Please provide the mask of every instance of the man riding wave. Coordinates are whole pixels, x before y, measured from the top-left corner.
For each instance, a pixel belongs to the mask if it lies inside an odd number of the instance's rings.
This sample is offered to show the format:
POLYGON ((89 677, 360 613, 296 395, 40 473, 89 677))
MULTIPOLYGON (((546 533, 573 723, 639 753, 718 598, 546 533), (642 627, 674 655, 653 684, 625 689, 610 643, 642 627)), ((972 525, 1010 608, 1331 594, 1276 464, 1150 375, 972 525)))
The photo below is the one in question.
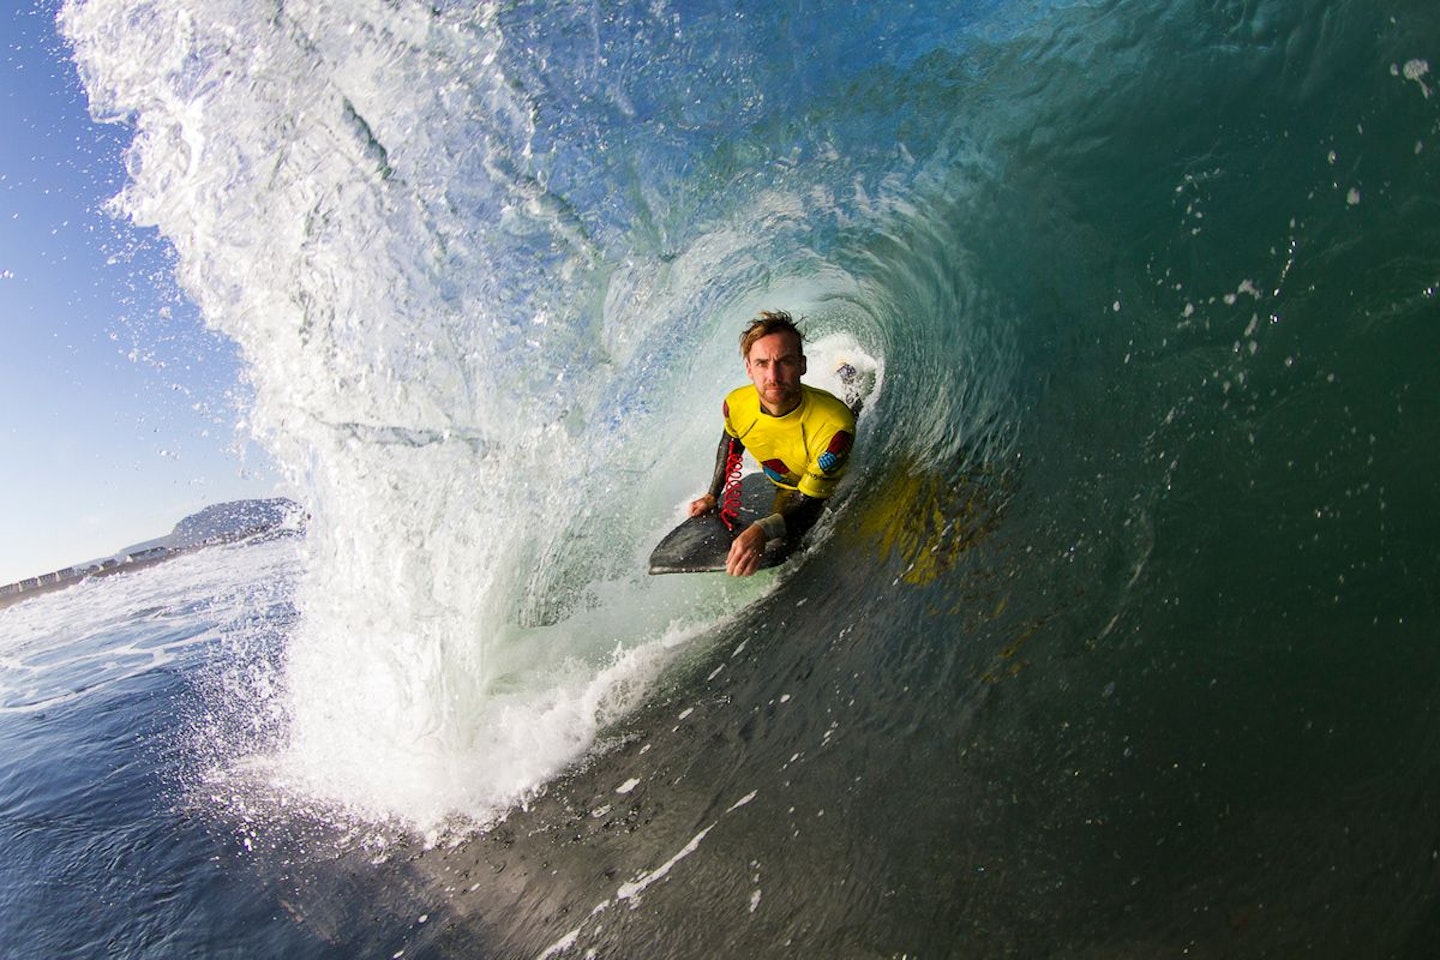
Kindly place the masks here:
POLYGON ((812 527, 845 470, 855 434, 855 414, 834 394, 799 382, 806 371, 803 336, 790 314, 784 311, 764 311, 746 327, 739 341, 750 383, 728 393, 723 404, 724 425, 709 491, 689 504, 689 515, 698 516, 720 507, 722 520, 733 529, 738 508, 739 480, 743 455, 747 449, 778 489, 772 512, 739 532, 728 551, 726 571, 733 576, 749 576, 758 570, 768 541, 778 538, 797 539, 812 527))

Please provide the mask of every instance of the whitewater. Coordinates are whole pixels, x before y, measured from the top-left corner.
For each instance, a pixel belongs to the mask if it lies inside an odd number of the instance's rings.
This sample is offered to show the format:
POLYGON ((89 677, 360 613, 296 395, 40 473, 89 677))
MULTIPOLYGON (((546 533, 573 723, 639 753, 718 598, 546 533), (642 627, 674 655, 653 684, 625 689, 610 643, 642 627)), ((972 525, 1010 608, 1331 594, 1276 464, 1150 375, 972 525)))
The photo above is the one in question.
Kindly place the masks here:
POLYGON ((0 952, 16 956, 558 957, 1431 956, 1440 938, 1435 520, 1439 288, 1440 14, 1423 2, 546 3, 91 1, 66 3, 59 17, 98 122, 127 125, 126 184, 108 211, 173 246, 176 282, 244 359, 245 429, 271 450, 308 517, 304 535, 215 548, 0 609, 0 952), (804 317, 816 383, 843 357, 874 374, 849 475, 806 551, 756 579, 645 576, 645 556, 709 477, 723 393, 743 380, 735 339, 750 316, 777 307, 804 317))

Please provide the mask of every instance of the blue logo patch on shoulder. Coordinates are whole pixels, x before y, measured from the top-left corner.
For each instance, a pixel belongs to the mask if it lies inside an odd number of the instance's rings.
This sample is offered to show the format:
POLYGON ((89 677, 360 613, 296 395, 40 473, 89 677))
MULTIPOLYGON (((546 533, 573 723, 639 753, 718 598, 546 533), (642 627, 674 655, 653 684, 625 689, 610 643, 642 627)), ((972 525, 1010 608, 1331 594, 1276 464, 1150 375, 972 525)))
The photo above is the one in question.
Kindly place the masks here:
POLYGON ((826 451, 817 458, 817 464, 823 472, 827 473, 841 465, 852 444, 853 439, 847 431, 838 431, 831 440, 826 451))
POLYGON ((789 483, 789 468, 784 462, 778 459, 770 459, 761 463, 762 470, 768 478, 777 483, 789 483))

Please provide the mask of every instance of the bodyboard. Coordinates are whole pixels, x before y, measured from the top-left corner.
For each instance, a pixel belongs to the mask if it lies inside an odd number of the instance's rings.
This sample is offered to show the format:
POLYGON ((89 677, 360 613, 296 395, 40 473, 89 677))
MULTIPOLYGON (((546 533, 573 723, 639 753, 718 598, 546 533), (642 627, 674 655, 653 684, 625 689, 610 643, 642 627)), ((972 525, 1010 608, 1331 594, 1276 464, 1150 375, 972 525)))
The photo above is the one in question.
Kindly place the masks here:
MULTIPOLYGON (((717 509, 697 517, 687 518, 662 539, 650 556, 649 574, 713 572, 725 570, 728 553, 735 536, 755 521, 771 514, 778 488, 761 473, 751 473, 741 480, 741 503, 734 533, 726 527, 717 509)), ((768 542, 760 565, 761 569, 778 565, 788 558, 794 546, 782 537, 768 542)))

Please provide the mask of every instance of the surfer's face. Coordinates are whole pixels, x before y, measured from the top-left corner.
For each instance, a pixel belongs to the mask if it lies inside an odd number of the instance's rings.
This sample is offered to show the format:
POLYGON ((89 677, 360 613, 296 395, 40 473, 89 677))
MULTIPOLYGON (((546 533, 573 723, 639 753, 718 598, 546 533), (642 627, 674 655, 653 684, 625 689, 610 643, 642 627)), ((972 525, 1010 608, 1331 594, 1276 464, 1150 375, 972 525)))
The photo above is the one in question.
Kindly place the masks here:
POLYGON ((747 374, 756 388, 765 412, 777 416, 786 414, 798 405, 801 397, 800 378, 806 371, 806 362, 799 339, 790 333, 780 332, 759 338, 751 345, 745 361, 747 374))

